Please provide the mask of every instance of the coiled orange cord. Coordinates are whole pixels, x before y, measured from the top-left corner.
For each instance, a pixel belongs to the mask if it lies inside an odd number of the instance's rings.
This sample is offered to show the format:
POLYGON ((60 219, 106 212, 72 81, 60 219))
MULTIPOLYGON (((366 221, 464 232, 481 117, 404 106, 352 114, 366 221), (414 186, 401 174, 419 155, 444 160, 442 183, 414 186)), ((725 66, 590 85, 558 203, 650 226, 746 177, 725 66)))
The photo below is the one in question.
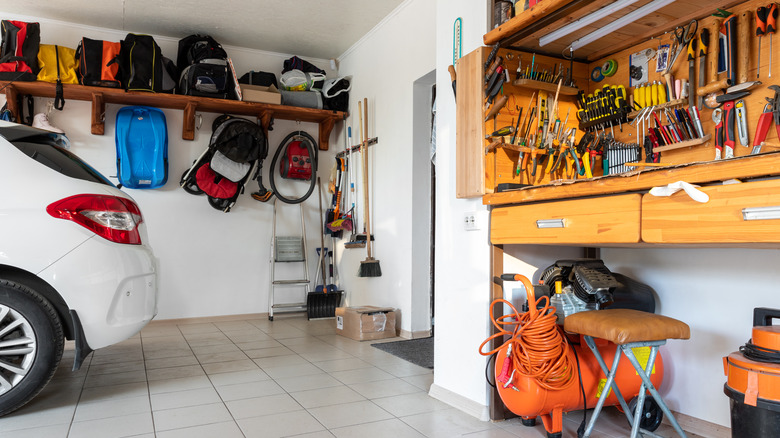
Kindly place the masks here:
MULTIPOLYGON (((550 390, 563 390, 574 382, 576 369, 569 356, 570 346, 556 322, 555 308, 550 305, 548 296, 536 300, 531 282, 523 275, 515 275, 515 280, 523 283, 527 291, 529 312, 521 313, 507 300, 497 299, 492 302, 490 308, 490 317, 498 332, 487 338, 479 347, 479 353, 486 357, 494 354, 506 346, 512 359, 510 364, 512 369, 527 377, 532 378, 543 388, 550 390), (484 346, 494 339, 506 336, 510 334, 510 338, 497 348, 488 352, 483 352, 484 346), (494 318, 494 309, 497 304, 506 304, 513 313, 494 318), (543 300, 547 301, 542 309, 537 309, 537 304, 543 300)), ((504 370, 498 378, 501 379, 507 372, 512 373, 513 371, 504 370)))

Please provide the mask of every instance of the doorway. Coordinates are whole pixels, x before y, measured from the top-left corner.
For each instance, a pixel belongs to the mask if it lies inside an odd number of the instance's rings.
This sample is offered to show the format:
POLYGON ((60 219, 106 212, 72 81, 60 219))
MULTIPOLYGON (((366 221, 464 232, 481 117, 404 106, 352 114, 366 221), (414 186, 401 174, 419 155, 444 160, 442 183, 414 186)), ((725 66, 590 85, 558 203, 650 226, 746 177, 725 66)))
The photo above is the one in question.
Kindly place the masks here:
POLYGON ((435 161, 435 93, 436 70, 433 70, 415 81, 413 85, 413 136, 412 169, 413 186, 412 201, 412 317, 412 338, 431 336, 433 332, 434 251, 435 161))

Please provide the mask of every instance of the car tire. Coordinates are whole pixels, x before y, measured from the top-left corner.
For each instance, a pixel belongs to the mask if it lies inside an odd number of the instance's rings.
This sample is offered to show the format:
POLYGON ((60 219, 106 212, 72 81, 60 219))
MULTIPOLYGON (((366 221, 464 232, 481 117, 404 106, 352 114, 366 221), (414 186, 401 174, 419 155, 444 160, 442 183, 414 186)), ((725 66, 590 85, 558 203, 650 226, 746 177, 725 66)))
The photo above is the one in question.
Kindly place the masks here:
POLYGON ((0 416, 3 416, 23 406, 39 393, 52 378, 62 357, 64 342, 63 328, 56 312, 48 300, 31 288, 11 281, 0 279, 0 416))

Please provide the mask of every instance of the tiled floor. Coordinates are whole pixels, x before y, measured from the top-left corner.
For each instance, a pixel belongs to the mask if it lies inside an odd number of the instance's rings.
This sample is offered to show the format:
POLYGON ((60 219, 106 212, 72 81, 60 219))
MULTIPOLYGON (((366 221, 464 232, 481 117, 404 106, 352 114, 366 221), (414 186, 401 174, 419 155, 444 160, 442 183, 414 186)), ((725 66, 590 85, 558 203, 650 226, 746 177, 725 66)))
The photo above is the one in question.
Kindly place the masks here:
MULTIPOLYGON (((95 352, 78 372, 71 372, 73 352, 71 343, 53 380, 36 399, 18 411, 0 420, 0 438, 79 438, 148 437, 169 438, 298 437, 302 438, 339 437, 463 437, 478 438, 546 437, 543 426, 525 427, 516 420, 493 423, 479 420, 428 396, 427 392, 433 380, 432 372, 362 343, 335 334, 333 320, 307 321, 304 317, 286 316, 269 323, 268 318, 234 319, 224 318, 153 322, 138 335, 122 343, 95 352)), ((626 420, 613 413, 601 423, 595 437, 627 437, 626 420)), ((564 422, 564 437, 574 437, 582 414, 569 414, 564 422)), ((659 431, 665 436, 673 436, 665 425, 659 431)))

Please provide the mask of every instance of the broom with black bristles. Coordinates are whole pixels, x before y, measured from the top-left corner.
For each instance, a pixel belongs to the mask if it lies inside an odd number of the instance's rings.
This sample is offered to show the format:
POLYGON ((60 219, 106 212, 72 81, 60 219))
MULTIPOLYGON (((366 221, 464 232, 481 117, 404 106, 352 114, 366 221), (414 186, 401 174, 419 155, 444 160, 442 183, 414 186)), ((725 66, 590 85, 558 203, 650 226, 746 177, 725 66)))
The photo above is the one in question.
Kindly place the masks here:
POLYGON ((382 275, 379 260, 372 258, 371 230, 370 226, 369 213, 368 191, 369 189, 367 144, 368 132, 367 134, 368 120, 367 107, 368 105, 367 98, 364 98, 362 109, 360 103, 362 102, 358 101, 358 110, 362 127, 361 134, 361 145, 363 164, 363 174, 364 222, 366 229, 366 236, 367 258, 361 262, 358 277, 379 277, 382 275))

